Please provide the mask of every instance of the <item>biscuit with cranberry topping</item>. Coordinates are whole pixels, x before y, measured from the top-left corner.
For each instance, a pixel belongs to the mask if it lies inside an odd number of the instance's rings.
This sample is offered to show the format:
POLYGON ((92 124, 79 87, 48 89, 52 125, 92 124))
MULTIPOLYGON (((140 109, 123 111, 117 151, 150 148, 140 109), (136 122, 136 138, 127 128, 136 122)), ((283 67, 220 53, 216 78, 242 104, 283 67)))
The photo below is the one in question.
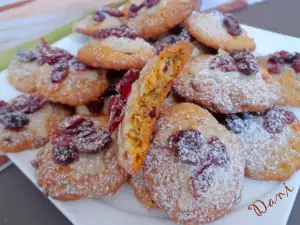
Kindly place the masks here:
POLYGON ((34 93, 36 90, 36 76, 35 74, 38 69, 40 66, 37 61, 37 57, 36 52, 35 52, 31 50, 19 50, 16 54, 15 60, 11 61, 11 62, 8 67, 8 79, 11 85, 13 85, 17 90, 28 93, 34 93))
POLYGON ((80 61, 86 64, 97 68, 101 68, 117 70, 125 70, 133 68, 143 68, 147 61, 156 55, 156 49, 143 39, 138 37, 136 33, 125 25, 120 25, 122 26, 112 28, 104 29, 98 32, 94 33, 93 37, 88 44, 81 48, 78 53, 78 57, 80 61))
POLYGON ((154 39, 153 44, 156 49, 158 54, 162 51, 164 47, 170 45, 170 44, 174 44, 178 41, 183 40, 189 41, 193 44, 195 48, 193 52, 192 57, 195 57, 201 54, 216 54, 216 50, 207 46, 206 46, 198 41, 192 37, 188 31, 180 25, 178 25, 167 33, 154 39))
POLYGON ((224 15, 217 11, 214 11, 210 13, 200 13, 195 11, 185 20, 185 24, 186 29, 190 32, 192 36, 202 43, 213 48, 218 49, 220 48, 230 52, 237 50, 239 51, 243 50, 250 51, 254 51, 256 47, 254 40, 248 36, 246 31, 241 27, 238 20, 231 14, 226 14, 224 15))
POLYGON ((278 84, 279 82, 280 88, 280 97, 279 104, 285 106, 300 106, 300 53, 294 52, 296 53, 290 53, 286 51, 281 51, 262 57, 258 57, 258 62, 260 66, 262 74, 264 75, 265 80, 269 83, 273 83, 278 84))
POLYGON ((110 28, 113 27, 118 26, 122 24, 121 18, 125 15, 122 11, 116 8, 101 8, 97 10, 92 15, 87 16, 85 19, 76 23, 73 28, 74 31, 82 34, 90 36, 94 33, 102 29, 110 28))
POLYGON ((157 207, 155 203, 152 199, 151 195, 145 184, 143 174, 141 171, 130 178, 129 183, 134 192, 135 196, 139 202, 140 202, 148 208, 148 210, 150 210, 157 207))
POLYGON ((48 142, 50 136, 56 132, 58 125, 63 119, 71 115, 71 112, 63 108, 62 106, 49 103, 44 99, 35 95, 21 95, 6 103, 0 100, 0 149, 4 152, 18 152, 43 146, 48 142))
POLYGON ((69 60, 62 60, 53 65, 45 64, 38 69, 37 76, 36 84, 37 88, 37 93, 49 100, 72 106, 76 106, 81 105, 88 103, 92 101, 96 101, 108 87, 108 82, 106 74, 107 72, 106 70, 94 69, 80 62, 76 59, 69 60))
POLYGON ((118 160, 120 165, 130 174, 134 174, 139 172, 140 168, 143 163, 147 150, 150 144, 150 139, 153 127, 159 112, 161 106, 168 93, 170 88, 174 81, 180 73, 193 50, 193 46, 189 43, 185 41, 181 41, 164 49, 158 56, 149 61, 140 73, 138 80, 133 85, 124 110, 124 117, 118 128, 118 160))
POLYGON ((199 1, 197 0, 150 0, 152 1, 144 0, 130 0, 124 7, 124 11, 128 19, 128 25, 136 31, 140 37, 147 38, 153 37, 161 35, 165 33, 172 28, 179 24, 194 10, 195 10, 199 1))
POLYGON ((157 124, 158 129, 154 133, 155 137, 152 146, 148 151, 143 168, 145 181, 153 199, 159 208, 167 212, 171 219, 177 222, 188 225, 197 224, 202 224, 214 221, 223 217, 236 207, 241 198, 244 181, 244 169, 245 163, 242 147, 236 135, 229 131, 223 126, 217 122, 215 118, 207 111, 193 104, 187 103, 181 103, 169 109, 158 119, 157 124))
POLYGON ((257 66, 255 57, 250 52, 237 52, 231 55, 226 54, 212 55, 203 55, 189 61, 189 62, 179 78, 174 82, 173 89, 176 94, 187 101, 196 103, 212 111, 219 113, 235 113, 245 111, 256 111, 269 109, 275 104, 278 99, 278 94, 279 88, 274 85, 270 85, 265 82, 257 66))
POLYGON ((296 116, 292 112, 285 108, 280 107, 276 107, 267 111, 258 113, 244 113, 229 115, 223 121, 228 129, 236 133, 240 141, 243 146, 246 163, 245 174, 252 178, 262 180, 279 180, 283 181, 289 179, 296 170, 300 169, 300 123, 296 116))
POLYGON ((111 135, 107 132, 108 116, 83 118, 85 117, 76 116, 64 121, 60 127, 60 133, 49 142, 44 148, 40 149, 33 164, 36 169, 37 184, 43 189, 45 195, 48 195, 55 199, 66 201, 69 200, 75 200, 86 197, 112 196, 120 189, 127 179, 127 175, 125 171, 118 166, 116 158, 116 135, 111 135))

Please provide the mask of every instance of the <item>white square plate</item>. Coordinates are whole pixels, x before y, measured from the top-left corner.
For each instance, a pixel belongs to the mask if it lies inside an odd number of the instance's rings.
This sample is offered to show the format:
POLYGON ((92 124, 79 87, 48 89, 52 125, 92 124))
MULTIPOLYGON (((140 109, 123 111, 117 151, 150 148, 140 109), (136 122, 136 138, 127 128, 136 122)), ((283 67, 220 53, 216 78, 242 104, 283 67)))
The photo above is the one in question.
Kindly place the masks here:
MULTIPOLYGON (((150 213, 135 200, 131 189, 126 185, 113 197, 105 197, 97 199, 84 199, 76 201, 68 202, 57 201, 49 198, 56 206, 73 224, 80 225, 97 225, 101 224, 118 225, 141 225, 139 224, 148 225, 171 225, 176 224, 169 220, 164 213, 157 210, 150 213)), ((288 197, 284 196, 282 200, 278 199, 276 205, 268 208, 266 213, 261 216, 257 216, 254 211, 249 211, 248 206, 257 200, 261 200, 268 204, 270 198, 274 200, 277 193, 281 192, 285 193, 285 186, 279 182, 273 181, 258 181, 246 178, 242 200, 238 207, 226 217, 213 223, 215 225, 233 225, 237 224, 250 225, 270 225, 285 225, 298 192, 300 181, 300 170, 284 183, 294 192, 289 193, 288 197)), ((257 44, 257 54, 266 54, 270 52, 281 50, 294 51, 300 52, 300 39, 286 36, 246 26, 244 26, 250 36, 254 37, 257 44)), ((9 158, 16 164, 31 181, 35 184, 35 174, 30 162, 35 158, 36 149, 15 154, 8 154, 9 158)), ((87 38, 77 34, 73 34, 56 43, 55 46, 61 47, 69 50, 72 54, 76 54, 78 50, 87 40, 87 38)), ((19 94, 7 81, 7 71, 3 71, 0 75, 0 99, 9 100, 19 94)), ((293 110, 300 119, 300 108, 294 108, 293 110)))

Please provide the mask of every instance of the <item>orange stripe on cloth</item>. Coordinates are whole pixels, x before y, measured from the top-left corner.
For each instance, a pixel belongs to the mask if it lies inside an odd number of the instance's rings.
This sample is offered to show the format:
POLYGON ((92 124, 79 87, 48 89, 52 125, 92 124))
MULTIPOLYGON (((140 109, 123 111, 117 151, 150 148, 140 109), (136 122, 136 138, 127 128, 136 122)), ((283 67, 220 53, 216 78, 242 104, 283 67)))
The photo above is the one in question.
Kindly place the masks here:
POLYGON ((10 4, 0 7, 0 12, 1 12, 11 9, 20 7, 34 1, 35 0, 24 0, 19 2, 18 2, 11 4, 10 4))
POLYGON ((247 0, 233 0, 232 2, 226 3, 219 6, 218 7, 205 10, 204 12, 210 12, 215 10, 219 11, 223 13, 225 13, 239 9, 246 7, 248 5, 247 0))

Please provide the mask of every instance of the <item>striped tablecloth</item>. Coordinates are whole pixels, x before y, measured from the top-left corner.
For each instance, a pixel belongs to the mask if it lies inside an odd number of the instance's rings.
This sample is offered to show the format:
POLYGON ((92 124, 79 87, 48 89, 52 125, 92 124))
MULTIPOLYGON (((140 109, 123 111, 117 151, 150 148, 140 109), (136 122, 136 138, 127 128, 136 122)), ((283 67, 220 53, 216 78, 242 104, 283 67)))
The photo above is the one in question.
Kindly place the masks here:
MULTIPOLYGON (((88 12, 76 11, 78 12, 65 12, 57 14, 45 15, 2 22, 0 22, 0 51, 14 47, 32 40, 51 32, 75 19, 81 17, 88 12)), ((206 10, 214 8, 217 8, 222 11, 230 11, 239 8, 244 7, 248 4, 252 4, 262 0, 203 0, 201 10, 206 10)), ((11 5, 15 3, 23 0, 0 0, 0 8, 6 5, 11 5)))

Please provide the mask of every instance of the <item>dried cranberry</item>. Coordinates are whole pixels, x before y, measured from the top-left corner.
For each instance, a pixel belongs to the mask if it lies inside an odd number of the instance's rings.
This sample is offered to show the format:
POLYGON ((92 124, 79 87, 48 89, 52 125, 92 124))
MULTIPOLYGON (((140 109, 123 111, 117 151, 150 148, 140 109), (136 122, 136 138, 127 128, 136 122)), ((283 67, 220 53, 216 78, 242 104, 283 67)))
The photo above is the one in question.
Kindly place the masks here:
POLYGON ((131 92, 132 84, 138 79, 140 74, 140 70, 136 69, 130 69, 122 78, 118 83, 116 86, 117 91, 119 92, 121 96, 125 99, 128 97, 131 92))
POLYGON ((255 56, 250 52, 244 51, 235 51, 231 53, 231 55, 235 60, 236 62, 240 62, 239 61, 247 59, 248 60, 255 60, 255 56))
POLYGON ((227 128, 235 133, 240 133, 247 129, 250 125, 252 123, 253 117, 254 116, 249 113, 241 113, 243 114, 239 114, 229 115, 226 117, 225 122, 227 128))
POLYGON ((129 11, 133 13, 137 13, 143 6, 144 8, 144 3, 141 4, 137 6, 138 5, 134 4, 130 5, 129 11))
POLYGON ((259 70, 259 69, 255 61, 253 60, 249 60, 246 59, 242 60, 236 63, 238 70, 245 75, 249 75, 257 73, 259 70))
POLYGON ((16 53, 16 60, 23 62, 31 62, 36 60, 37 58, 36 54, 31 50, 21 49, 23 50, 18 50, 16 53))
POLYGON ((123 12, 117 8, 105 8, 103 9, 102 10, 102 11, 110 15, 110 16, 117 17, 123 17, 125 15, 124 12, 123 12))
POLYGON ((284 57, 288 55, 290 53, 286 51, 281 50, 283 51, 279 51, 278 54, 280 57, 284 57))
POLYGON ((11 105, 8 104, 4 101, 0 101, 0 115, 2 115, 13 112, 13 107, 12 109, 11 105))
POLYGON ((246 75, 250 75, 258 72, 259 70, 259 69, 256 62, 255 57, 251 52, 243 51, 236 51, 231 54, 231 55, 234 59, 237 67, 240 72, 246 75))
POLYGON ((105 19, 106 18, 105 13, 100 10, 95 12, 94 11, 93 19, 98 22, 103 22, 105 19))
POLYGON ((208 146, 206 141, 202 134, 197 130, 183 130, 175 133, 169 137, 169 143, 171 147, 177 151, 181 160, 186 163, 192 164, 196 164, 200 163, 201 165, 205 165, 209 163, 209 146, 208 146))
POLYGON ((211 166, 206 166, 198 172, 197 172, 190 177, 190 187, 192 191, 193 195, 194 198, 197 199, 202 195, 208 192, 210 187, 212 186, 214 179, 215 173, 211 166))
POLYGON ((163 69, 163 73, 167 74, 166 73, 168 72, 169 66, 169 62, 168 64, 169 60, 165 65, 163 69))
POLYGON ((38 58, 39 64, 43 65, 44 64, 46 63, 50 65, 53 65, 57 63, 61 60, 63 59, 68 60, 72 59, 73 57, 71 54, 64 50, 59 48, 51 47, 48 44, 43 38, 42 41, 42 45, 41 43, 38 47, 37 45, 38 53, 38 58))
POLYGON ((146 8, 150 8, 154 6, 160 2, 160 0, 146 0, 144 1, 146 8))
POLYGON ((100 97, 98 100, 93 102, 89 103, 86 105, 90 113, 91 113, 95 115, 96 115, 100 114, 102 109, 104 105, 104 98, 100 97))
POLYGON ((282 58, 284 58, 284 62, 289 64, 293 63, 293 62, 296 57, 296 55, 294 54, 289 53, 287 54, 282 58))
POLYGON ((66 120, 59 126, 59 130, 63 133, 73 135, 73 134, 77 134, 84 131, 90 132, 90 131, 94 124, 93 124, 92 120, 83 117, 77 116, 75 116, 71 118, 67 120, 66 120))
POLYGON ((230 160, 226 147, 217 137, 213 136, 208 140, 208 144, 209 144, 211 148, 210 155, 212 163, 216 164, 214 165, 223 166, 221 167, 228 165, 228 164, 230 161, 230 160))
POLYGON ((292 64, 292 66, 296 73, 300 73, 300 55, 299 57, 295 58, 292 64))
POLYGON ((276 64, 268 64, 268 72, 271 73, 278 74, 280 73, 282 68, 282 64, 278 64, 280 63, 276 64))
POLYGON ((241 28, 239 20, 233 15, 231 14, 226 14, 225 13, 223 22, 224 26, 228 33, 234 36, 241 35, 242 33, 242 28, 241 28))
POLYGON ((264 116, 263 125, 263 126, 267 132, 272 133, 281 133, 284 128, 286 124, 286 117, 282 110, 279 110, 275 108, 268 111, 266 115, 264 116))
POLYGON ((124 112, 126 103, 126 100, 116 96, 112 96, 110 100, 108 108, 110 120, 109 118, 109 131, 112 132, 117 129, 118 125, 122 122, 124 116, 124 112))
POLYGON ((7 103, 5 101, 1 100, 0 101, 0 108, 7 106, 7 103))
POLYGON ((212 59, 210 66, 210 69, 219 69, 223 72, 230 72, 237 71, 237 67, 236 66, 233 58, 229 56, 223 55, 218 55, 212 59))
POLYGON ((67 60, 62 60, 53 66, 51 74, 51 79, 53 83, 56 83, 62 81, 68 74, 69 69, 69 65, 67 60))
POLYGON ((85 154, 93 154, 101 152, 112 143, 112 139, 109 133, 104 130, 100 128, 96 128, 92 132, 88 134, 84 132, 78 134, 73 140, 73 146, 76 148, 77 152, 85 154))
POLYGON ((285 120, 286 124, 290 124, 294 122, 296 118, 295 114, 294 113, 289 111, 285 111, 284 113, 285 117, 285 120))
POLYGON ((57 135, 53 137, 52 137, 51 141, 52 145, 56 145, 64 147, 69 147, 72 140, 71 136, 63 134, 59 134, 57 135))
POLYGON ((115 36, 119 38, 124 37, 132 39, 136 39, 138 37, 136 32, 132 29, 127 26, 129 25, 123 24, 121 26, 112 28, 103 29, 93 34, 93 38, 97 38, 104 39, 111 36, 115 36))
POLYGON ((149 114, 149 117, 154 118, 156 117, 156 113, 157 109, 154 105, 152 108, 152 109, 149 114))
POLYGON ((285 118, 284 120, 286 124, 290 124, 293 123, 296 118, 295 114, 292 112, 288 110, 281 107, 276 107, 272 109, 272 110, 276 111, 281 114, 283 114, 285 118))
POLYGON ((128 17, 130 18, 135 17, 139 10, 141 10, 145 5, 145 4, 143 1, 140 5, 132 4, 129 9, 128 17))
POLYGON ((268 63, 275 64, 280 63, 284 63, 284 59, 283 58, 279 56, 280 55, 276 53, 274 54, 268 58, 268 63))
POLYGON ((11 105, 12 106, 14 110, 22 112, 28 114, 34 113, 40 109, 46 104, 47 100, 39 96, 31 95, 20 95, 12 100, 11 105))
POLYGON ((0 115, 3 115, 13 112, 13 108, 9 105, 6 106, 1 108, 0 109, 0 115))
POLYGON ((78 59, 75 59, 71 61, 71 67, 75 69, 77 71, 85 71, 91 69, 91 67, 83 63, 78 61, 78 59))
POLYGON ((113 88, 108 88, 102 95, 102 97, 109 97, 113 95, 117 95, 118 93, 118 91, 113 88))
POLYGON ((29 124, 29 120, 26 114, 21 112, 14 112, 6 114, 5 114, 0 117, 0 122, 4 124, 5 129, 14 129, 16 130, 24 128, 25 126, 29 124))
POLYGON ((54 147, 53 145, 53 156, 52 156, 55 163, 65 166, 73 162, 78 159, 78 153, 71 147, 67 147, 55 145, 54 147))

